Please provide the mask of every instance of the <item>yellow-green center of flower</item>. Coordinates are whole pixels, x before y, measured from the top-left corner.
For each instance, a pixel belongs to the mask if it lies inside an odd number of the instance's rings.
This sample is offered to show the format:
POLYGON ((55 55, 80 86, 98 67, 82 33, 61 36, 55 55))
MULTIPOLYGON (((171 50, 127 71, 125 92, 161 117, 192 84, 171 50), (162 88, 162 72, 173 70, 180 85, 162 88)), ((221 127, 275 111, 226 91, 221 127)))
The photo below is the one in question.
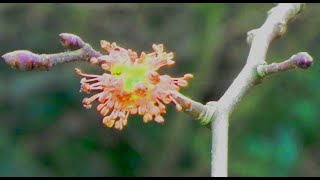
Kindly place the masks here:
POLYGON ((146 74, 148 70, 148 64, 146 63, 142 63, 140 64, 131 65, 121 64, 117 64, 112 67, 111 73, 112 75, 120 77, 123 81, 123 87, 125 91, 133 92, 135 86, 142 82, 147 82, 148 80, 146 76, 146 74))

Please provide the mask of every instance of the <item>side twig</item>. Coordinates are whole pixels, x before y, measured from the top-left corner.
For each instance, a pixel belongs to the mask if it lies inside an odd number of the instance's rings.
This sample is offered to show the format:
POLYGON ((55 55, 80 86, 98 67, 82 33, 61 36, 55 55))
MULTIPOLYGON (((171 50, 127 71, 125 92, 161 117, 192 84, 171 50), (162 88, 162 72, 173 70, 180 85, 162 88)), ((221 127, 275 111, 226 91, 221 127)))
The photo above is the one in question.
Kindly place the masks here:
MULTIPOLYGON (((212 159, 211 176, 227 176, 228 158, 228 135, 229 117, 238 103, 250 88, 256 84, 260 80, 268 75, 297 68, 306 69, 310 67, 313 63, 312 57, 307 52, 302 52, 294 55, 289 59, 279 63, 266 64, 265 58, 268 48, 272 40, 285 34, 288 21, 300 13, 304 6, 302 3, 280 3, 268 12, 268 16, 265 22, 260 28, 252 30, 247 33, 247 41, 251 46, 247 61, 244 67, 224 94, 218 101, 210 101, 204 105, 188 98, 180 93, 175 94, 176 101, 181 104, 182 110, 196 119, 200 120, 201 124, 207 124, 212 121, 212 159)), ((73 34, 63 33, 59 35, 60 41, 67 51, 55 54, 38 54, 25 50, 19 50, 7 53, 2 56, 6 63, 15 68, 22 70, 48 70, 56 65, 69 62, 81 61, 88 62, 93 64, 100 65, 102 60, 98 58, 104 55, 93 49, 89 44, 84 42, 81 38, 73 34)), ((104 41, 100 42, 103 46, 104 41)))

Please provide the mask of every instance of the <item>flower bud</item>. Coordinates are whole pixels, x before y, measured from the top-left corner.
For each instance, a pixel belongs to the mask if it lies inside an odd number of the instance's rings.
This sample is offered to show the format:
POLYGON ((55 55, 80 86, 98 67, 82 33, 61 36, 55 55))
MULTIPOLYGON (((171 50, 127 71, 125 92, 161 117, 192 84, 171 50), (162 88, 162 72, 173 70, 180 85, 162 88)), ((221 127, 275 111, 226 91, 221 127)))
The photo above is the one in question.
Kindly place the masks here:
POLYGON ((82 48, 85 44, 83 40, 79 37, 73 34, 65 33, 61 33, 59 36, 59 38, 63 46, 68 49, 72 50, 76 50, 82 48))
POLYGON ((309 68, 313 63, 313 59, 309 54, 305 52, 300 52, 302 53, 299 53, 295 55, 294 54, 293 60, 296 66, 300 68, 305 69, 309 68))
POLYGON ((48 62, 42 62, 40 55, 32 53, 32 52, 25 50, 18 50, 16 51, 10 52, 3 55, 2 57, 5 61, 8 64, 15 68, 17 68, 21 70, 31 70, 37 68, 47 69, 48 67, 48 62))

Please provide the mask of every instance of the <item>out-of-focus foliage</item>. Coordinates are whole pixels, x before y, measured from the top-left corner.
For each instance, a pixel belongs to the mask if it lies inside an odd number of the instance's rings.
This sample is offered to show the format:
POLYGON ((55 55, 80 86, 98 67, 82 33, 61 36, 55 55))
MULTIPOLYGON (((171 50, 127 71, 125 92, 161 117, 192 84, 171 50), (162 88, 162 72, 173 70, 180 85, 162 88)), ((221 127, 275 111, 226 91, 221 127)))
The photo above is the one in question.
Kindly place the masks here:
MULTIPOLYGON (((122 131, 107 128, 101 123, 102 118, 94 109, 88 110, 82 107, 81 101, 85 94, 79 92, 79 78, 74 72, 74 67, 80 67, 87 72, 102 72, 102 70, 84 63, 74 63, 59 65, 47 72, 23 72, 12 69, 3 62, 0 62, 0 176, 209 176, 211 156, 211 131, 188 116, 177 112, 173 106, 169 106, 164 125, 153 123, 144 124, 140 116, 130 117, 128 126, 122 131)), ((246 32, 258 27, 264 22, 267 12, 275 4, 59 4, 0 4, 0 54, 19 49, 25 49, 40 53, 53 53, 63 51, 58 41, 58 34, 63 32, 74 33, 97 49, 101 39, 117 42, 119 45, 139 51, 150 51, 152 43, 163 43, 167 51, 175 52, 176 65, 162 71, 179 76, 188 72, 193 73, 196 78, 182 92, 194 99, 204 103, 210 100, 218 100, 242 68, 245 62, 249 49, 246 43, 246 32)), ((260 85, 253 88, 244 98, 231 118, 229 148, 229 176, 320 176, 320 136, 317 132, 320 125, 320 89, 318 57, 319 57, 320 20, 317 16, 320 8, 319 4, 307 4, 305 11, 289 25, 287 34, 282 38, 272 43, 267 57, 270 62, 283 60, 300 51, 307 51, 315 58, 315 66, 306 71, 297 70, 270 76, 260 85)))

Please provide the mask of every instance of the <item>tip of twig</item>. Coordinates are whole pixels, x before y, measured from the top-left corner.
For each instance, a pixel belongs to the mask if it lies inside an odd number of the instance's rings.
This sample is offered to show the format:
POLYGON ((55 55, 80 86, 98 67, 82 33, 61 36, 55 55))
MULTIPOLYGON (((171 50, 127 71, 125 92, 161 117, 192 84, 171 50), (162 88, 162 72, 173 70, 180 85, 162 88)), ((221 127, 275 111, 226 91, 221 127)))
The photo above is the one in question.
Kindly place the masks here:
POLYGON ((26 50, 16 50, 2 55, 2 57, 5 61, 8 64, 12 67, 21 70, 31 70, 37 68, 48 66, 49 65, 45 62, 41 61, 41 59, 39 55, 26 50))
POLYGON ((79 36, 69 33, 61 33, 60 35, 59 33, 59 38, 62 45, 66 48, 72 50, 76 50, 82 48, 85 44, 85 43, 79 36))
POLYGON ((313 65, 313 58, 306 52, 301 52, 293 56, 293 60, 296 66, 303 69, 307 69, 313 65))

